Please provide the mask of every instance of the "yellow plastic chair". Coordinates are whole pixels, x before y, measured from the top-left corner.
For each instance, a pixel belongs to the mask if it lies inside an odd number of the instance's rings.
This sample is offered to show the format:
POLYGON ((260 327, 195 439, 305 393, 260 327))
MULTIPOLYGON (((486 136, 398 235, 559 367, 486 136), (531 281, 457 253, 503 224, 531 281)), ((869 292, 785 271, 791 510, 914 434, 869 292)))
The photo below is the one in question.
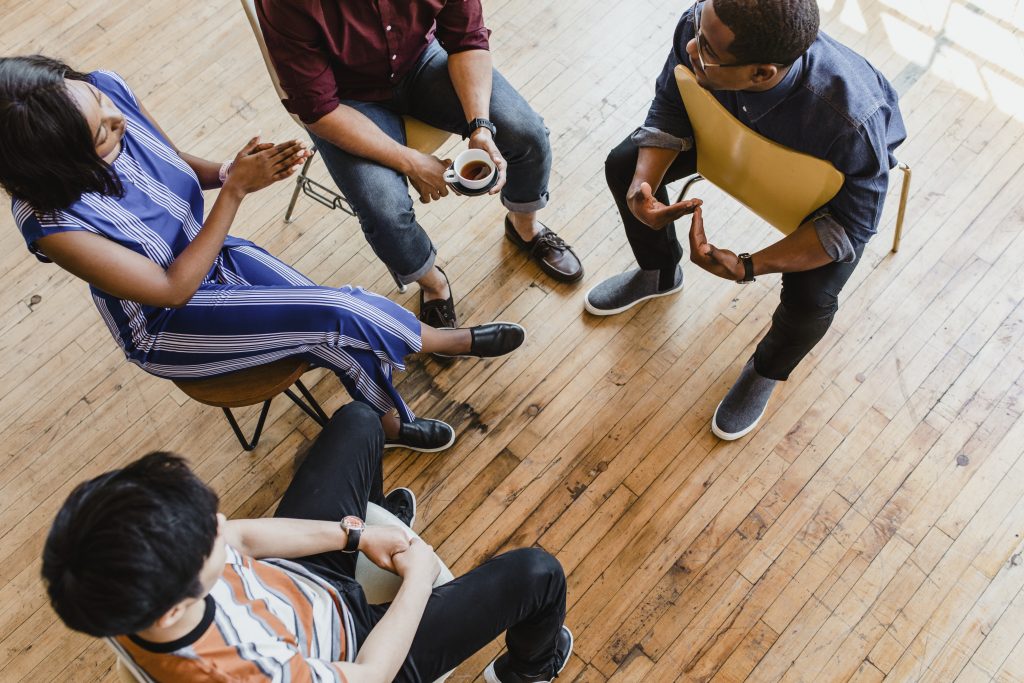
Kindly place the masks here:
MULTIPOLYGON (((357 558, 355 577, 363 589, 368 602, 373 605, 392 601, 401 585, 401 578, 396 575, 373 564, 360 552, 357 558)), ((366 523, 373 525, 388 525, 404 527, 409 535, 416 536, 415 532, 404 525, 399 519, 383 508, 370 502, 367 511, 366 523)), ((117 657, 116 668, 117 674, 123 683, 143 683, 147 680, 141 672, 135 673, 134 667, 124 660, 119 650, 108 640, 117 657)), ((453 580, 453 575, 446 565, 438 558, 441 568, 440 573, 434 584, 434 588, 453 580)), ((448 672, 434 683, 443 683, 452 673, 448 672)))
MULTIPOLYGON (((697 156, 697 175, 687 180, 679 196, 680 201, 694 182, 707 179, 787 236, 793 232, 808 216, 831 200, 841 188, 845 178, 831 163, 788 148, 764 137, 743 124, 724 108, 710 92, 700 86, 689 69, 679 64, 675 70, 676 80, 693 129, 697 156)), ((897 167, 904 173, 892 252, 898 251, 900 242, 911 176, 910 167, 900 162, 897 167)))
MULTIPOLYGON (((285 224, 292 222, 292 215, 300 193, 331 209, 337 209, 354 216, 355 214, 346 198, 339 192, 309 178, 308 171, 315 154, 315 147, 312 155, 308 157, 296 179, 296 183, 284 217, 285 224)), ((436 128, 410 116, 403 116, 407 146, 425 154, 432 154, 449 140, 451 136, 449 132, 436 128)), ((240 0, 257 42, 267 70, 279 99, 283 100, 287 99, 287 95, 281 86, 277 73, 269 54, 256 12, 254 0, 240 0)), ((392 273, 399 291, 404 293, 407 287, 392 273)), ((306 128, 300 119, 293 114, 292 117, 300 127, 306 128)))

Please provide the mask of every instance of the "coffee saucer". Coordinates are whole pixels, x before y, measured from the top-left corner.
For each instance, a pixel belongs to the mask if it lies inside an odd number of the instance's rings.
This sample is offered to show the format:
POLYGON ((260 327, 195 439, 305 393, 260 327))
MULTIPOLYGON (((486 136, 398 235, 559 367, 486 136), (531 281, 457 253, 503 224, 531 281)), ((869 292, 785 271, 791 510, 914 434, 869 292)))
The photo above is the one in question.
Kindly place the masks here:
POLYGON ((460 195, 472 197, 478 196, 486 194, 497 184, 499 175, 496 171, 494 176, 484 187, 477 189, 470 189, 463 186, 458 180, 452 181, 447 183, 451 189, 460 195))

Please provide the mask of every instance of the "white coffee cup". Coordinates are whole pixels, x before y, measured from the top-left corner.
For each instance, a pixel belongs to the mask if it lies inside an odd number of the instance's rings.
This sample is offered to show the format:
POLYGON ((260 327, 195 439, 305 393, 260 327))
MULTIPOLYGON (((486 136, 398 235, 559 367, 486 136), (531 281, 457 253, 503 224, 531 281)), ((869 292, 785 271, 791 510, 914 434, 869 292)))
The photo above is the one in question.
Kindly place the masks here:
POLYGON ((493 161, 488 153, 479 149, 468 149, 459 154, 450 168, 445 171, 443 177, 448 184, 456 183, 467 190, 479 190, 487 186, 493 180, 496 169, 493 161), (473 179, 465 177, 466 166, 479 168, 481 163, 485 164, 488 170, 486 175, 473 179))

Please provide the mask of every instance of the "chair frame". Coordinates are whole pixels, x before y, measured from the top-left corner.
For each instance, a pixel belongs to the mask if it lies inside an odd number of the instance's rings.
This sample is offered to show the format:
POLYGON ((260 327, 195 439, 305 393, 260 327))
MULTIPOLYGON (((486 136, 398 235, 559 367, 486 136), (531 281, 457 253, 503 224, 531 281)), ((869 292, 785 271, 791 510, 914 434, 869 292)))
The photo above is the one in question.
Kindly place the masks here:
MULTIPOLYGON (((244 451, 253 451, 258 445, 271 404, 276 396, 272 396, 263 402, 258 420, 251 439, 246 438, 232 412, 230 407, 221 406, 227 420, 244 451)), ((301 380, 297 379, 294 384, 302 395, 301 399, 289 388, 285 389, 282 393, 314 420, 322 428, 326 425, 329 419, 325 412, 301 380)))
POLYGON ((314 145, 311 149, 311 153, 304 163, 296 179, 294 189, 284 217, 284 222, 288 224, 293 222, 293 214, 300 192, 315 201, 332 210, 340 210, 351 216, 356 215, 349 202, 341 193, 311 179, 307 174, 317 150, 314 145))

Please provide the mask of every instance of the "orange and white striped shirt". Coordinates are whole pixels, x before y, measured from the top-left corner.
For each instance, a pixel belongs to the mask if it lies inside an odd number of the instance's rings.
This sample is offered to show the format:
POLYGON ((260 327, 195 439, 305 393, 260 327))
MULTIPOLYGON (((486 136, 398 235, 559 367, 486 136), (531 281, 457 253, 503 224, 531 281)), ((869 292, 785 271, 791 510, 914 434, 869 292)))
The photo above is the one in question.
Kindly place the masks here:
POLYGON ((270 681, 274 683, 332 682, 348 683, 335 662, 354 661, 356 642, 352 618, 340 594, 329 582, 296 563, 278 559, 257 560, 243 556, 228 545, 225 571, 206 598, 206 612, 199 626, 179 641, 160 644, 146 642, 134 636, 120 636, 109 640, 139 680, 161 682, 180 681, 215 682, 270 681))

